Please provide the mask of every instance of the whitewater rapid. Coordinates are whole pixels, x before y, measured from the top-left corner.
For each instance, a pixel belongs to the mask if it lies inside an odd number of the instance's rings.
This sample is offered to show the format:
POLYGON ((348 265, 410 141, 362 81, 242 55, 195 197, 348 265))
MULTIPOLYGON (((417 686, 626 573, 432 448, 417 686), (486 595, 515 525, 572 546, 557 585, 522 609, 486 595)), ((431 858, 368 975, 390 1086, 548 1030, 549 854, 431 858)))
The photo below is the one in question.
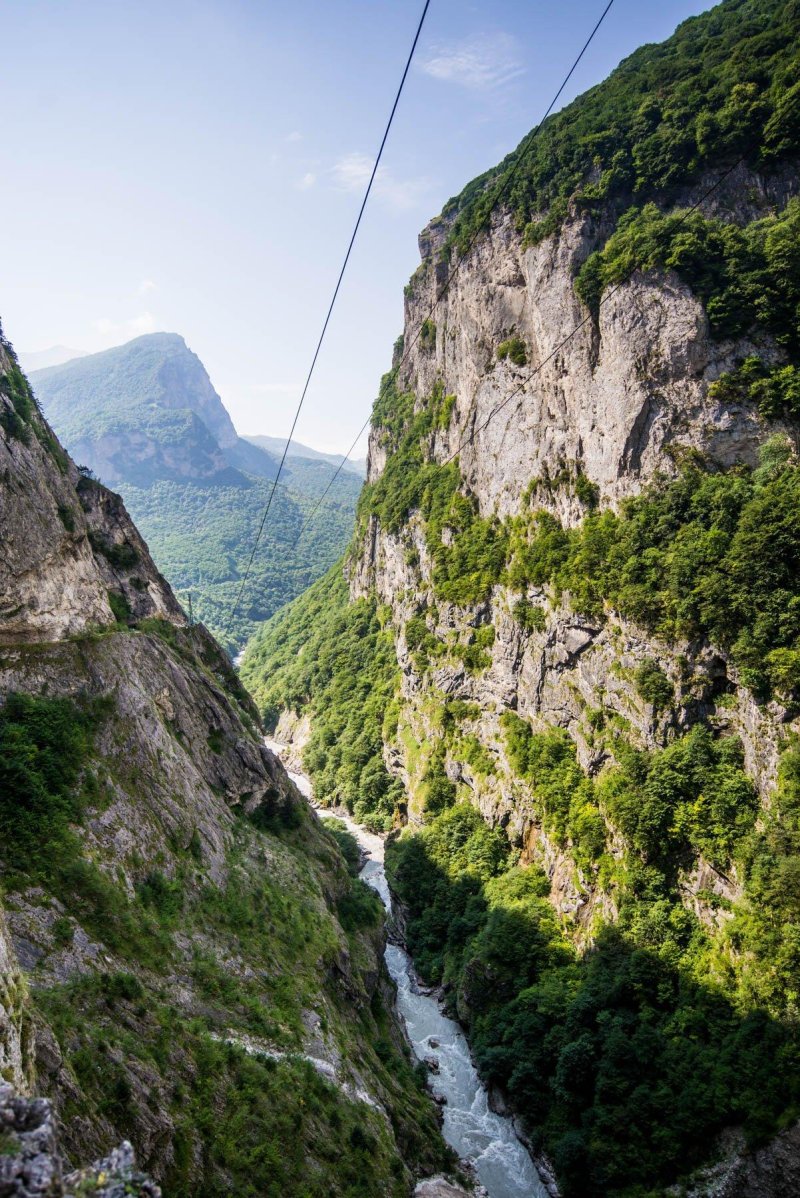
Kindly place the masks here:
MULTIPOLYGON (((419 991, 411 958, 400 946, 388 944, 385 953, 387 968, 397 987, 397 1010, 404 1023, 414 1052, 419 1060, 437 1063, 429 1072, 430 1087, 435 1096, 443 1100, 443 1136, 460 1157, 473 1165, 476 1176, 491 1198, 548 1198, 548 1194, 528 1152, 517 1136, 511 1120, 492 1111, 489 1106, 488 1094, 475 1069, 465 1037, 459 1025, 445 1015, 438 1000, 419 991)), ((384 868, 384 840, 349 819, 323 809, 316 809, 321 818, 334 817, 345 823, 367 855, 360 877, 377 892, 387 912, 391 914, 392 900, 384 868)), ((289 770, 289 775, 305 796, 312 798, 311 783, 305 775, 289 770)), ((268 740, 268 746, 279 753, 281 746, 268 740)))

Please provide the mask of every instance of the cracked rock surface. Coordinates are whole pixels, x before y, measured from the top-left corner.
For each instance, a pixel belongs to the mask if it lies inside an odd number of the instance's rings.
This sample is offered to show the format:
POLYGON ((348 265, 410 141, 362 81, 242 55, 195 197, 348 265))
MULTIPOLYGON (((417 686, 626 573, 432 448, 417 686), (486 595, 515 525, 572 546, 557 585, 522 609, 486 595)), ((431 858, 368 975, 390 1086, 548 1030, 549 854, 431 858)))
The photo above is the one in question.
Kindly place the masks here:
POLYGON ((31 1099, 18 1095, 10 1085, 0 1082, 0 1198, 68 1198, 89 1192, 101 1198, 160 1198, 161 1190, 153 1181, 136 1169, 133 1148, 124 1141, 104 1158, 85 1168, 65 1174, 59 1144, 58 1129, 50 1102, 42 1098, 31 1099))

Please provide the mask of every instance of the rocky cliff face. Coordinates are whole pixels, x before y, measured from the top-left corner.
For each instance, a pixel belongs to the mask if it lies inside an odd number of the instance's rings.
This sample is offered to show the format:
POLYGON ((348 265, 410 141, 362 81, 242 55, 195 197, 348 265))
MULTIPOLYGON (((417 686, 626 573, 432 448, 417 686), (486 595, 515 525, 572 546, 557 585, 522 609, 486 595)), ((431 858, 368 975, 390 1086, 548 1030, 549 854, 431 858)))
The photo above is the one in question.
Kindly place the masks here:
MULTIPOLYGON (((721 464, 753 462, 765 430, 754 407, 709 395, 709 384, 755 350, 777 359, 781 353, 769 338, 714 340, 702 302, 674 273, 636 274, 607 293, 595 322, 575 293, 575 277, 592 250, 603 244, 613 226, 613 216, 572 210, 557 234, 528 247, 509 213, 499 213, 443 293, 454 258, 438 259, 448 226, 438 218, 435 237, 427 230, 419 237, 423 260, 406 291, 403 358, 397 386, 426 397, 439 379, 456 399, 446 427, 438 432, 431 447, 434 460, 444 461, 458 452, 466 489, 477 498, 482 515, 517 513, 530 481, 557 474, 560 465, 585 474, 610 504, 635 492, 658 471, 673 471, 675 458, 688 449, 707 454, 721 464), (525 365, 497 357, 498 346, 514 336, 525 346, 525 365), (433 309, 436 339, 417 335, 433 309)), ((794 165, 762 176, 740 165, 700 207, 705 214, 743 223, 782 207, 799 189, 794 165)), ((566 487, 551 499, 537 494, 537 505, 550 506, 567 520, 579 519, 585 510, 566 487)), ((672 197, 675 208, 696 204, 717 180, 720 172, 708 174, 672 197)), ((379 476, 385 460, 385 434, 377 427, 370 440, 368 479, 379 476)))
MULTIPOLYGON (((432 1171, 446 1162, 433 1105, 418 1088, 385 1002, 380 931, 372 905, 354 892, 340 855, 261 738, 257 714, 222 652, 202 626, 190 627, 117 496, 76 470, 40 414, 8 344, 0 344, 0 708, 3 907, 0 919, 0 1070, 18 1091, 46 1093, 63 1128, 57 1160, 67 1169, 130 1139, 143 1169, 178 1192, 279 1183, 291 1192, 342 1193, 350 1172, 363 1169, 382 1193, 404 1193, 413 1170, 432 1171)), ((91 1179, 66 1179, 62 1188, 86 1187, 91 1179)), ((131 1172, 128 1157, 113 1169, 131 1172)))
POLYGON ((26 986, 18 966, 15 954, 4 919, 0 912, 0 1075, 4 1082, 23 1092, 29 1088, 32 1079, 33 1057, 32 1022, 27 997, 26 986))
MULTIPOLYGON (((156 570, 145 545, 117 497, 80 475, 21 389, 16 403, 31 412, 27 422, 17 413, 13 397, 2 396, 7 426, 18 421, 17 435, 7 434, 0 443, 0 468, 4 482, 0 498, 0 534, 5 549, 0 567, 0 645, 29 640, 53 640, 111 626, 117 621, 109 600, 112 593, 125 602, 136 617, 165 617, 179 624, 186 623, 177 602, 156 570)), ((6 345, 0 345, 0 372, 7 378, 16 370, 6 345)), ((18 390, 25 384, 17 379, 18 390)))
POLYGON ((51 1105, 46 1100, 26 1098, 15 1094, 11 1086, 0 1082, 0 1141, 3 1151, 0 1160, 0 1188, 7 1198, 65 1198, 89 1192, 101 1198, 122 1198, 125 1194, 139 1198, 160 1198, 161 1190, 148 1178, 136 1170, 131 1144, 123 1143, 102 1160, 71 1173, 65 1171, 59 1143, 58 1129, 51 1105))
MULTIPOLYGON (((698 454, 722 467, 755 464, 759 445, 776 431, 799 443, 796 423, 765 424, 755 405, 721 398, 709 386, 752 352, 779 361, 782 351, 767 337, 721 340, 712 336, 702 301, 672 272, 637 273, 607 294, 595 322, 575 294, 575 276, 590 252, 609 235, 604 218, 573 211, 558 232, 529 248, 508 214, 498 216, 441 295, 450 264, 438 257, 448 229, 440 218, 419 237, 424 259, 406 291, 405 336, 397 389, 415 393, 417 407, 437 387, 454 397, 446 425, 435 429, 428 445, 432 461, 445 462, 458 455, 463 492, 474 497, 482 518, 512 518, 532 506, 551 511, 566 525, 580 522, 587 510, 574 485, 580 474, 598 489, 602 505, 615 507, 658 475, 673 475, 687 454, 698 454), (498 358, 497 347, 513 336, 525 347, 525 364, 498 358), (435 339, 416 336, 434 307, 435 339)), ((591 923, 595 900, 579 885, 563 880, 574 873, 537 828, 524 792, 505 758, 499 724, 503 711, 514 710, 538 727, 561 726, 574 738, 582 766, 595 774, 608 758, 592 728, 592 713, 601 710, 625 723, 642 747, 660 746, 701 718, 741 736, 749 771, 766 800, 775 781, 778 756, 788 716, 781 704, 757 705, 724 652, 706 643, 664 643, 616 614, 594 622, 571 609, 568 596, 553 608, 541 588, 529 588, 525 598, 548 613, 543 628, 527 630, 513 614, 519 590, 498 584, 487 600, 462 606, 434 594, 431 550, 420 516, 412 512, 400 532, 388 531, 372 516, 351 566, 352 595, 376 594, 392 610, 408 732, 416 746, 437 739, 429 716, 444 697, 462 699, 481 708, 467 728, 489 749, 500 773, 483 779, 462 762, 449 762, 449 774, 467 786, 484 815, 508 828, 513 839, 546 864, 555 882, 554 901, 591 923), (495 629, 488 660, 477 673, 451 657, 421 673, 402 630, 422 612, 435 639, 465 645, 482 625, 495 629), (656 660, 675 688, 675 702, 662 714, 638 694, 632 679, 638 666, 656 660)), ((720 211, 743 223, 784 204, 798 187, 795 168, 760 176, 740 166, 706 204, 710 216, 720 211)), ((370 435, 368 481, 379 480, 387 459, 387 431, 378 425, 370 435)), ((412 820, 417 782, 401 737, 390 758, 410 785, 412 820)), ((694 204, 711 186, 707 177, 675 197, 676 206, 694 204)))
MULTIPOLYGON (((760 445, 776 434, 798 450, 797 421, 765 421, 757 406, 711 385, 751 355, 773 363, 786 361, 784 350, 765 332, 725 339, 712 335, 705 304, 673 271, 636 272, 606 293, 595 319, 577 299, 574 279, 590 252, 609 235, 602 218, 571 210, 559 231, 528 247, 509 214, 498 214, 445 293, 440 290, 452 258, 440 260, 441 223, 422 235, 423 263, 407 290, 405 344, 396 390, 413 393, 415 413, 443 394, 422 458, 443 464, 458 456, 461 494, 468 496, 483 520, 507 526, 532 508, 550 512, 566 527, 579 525, 595 502, 611 511, 659 477, 673 477, 692 455, 713 470, 757 466, 760 445), (519 365, 496 350, 511 338, 521 350, 519 365), (414 339, 427 319, 427 335, 414 339)), ((596 779, 614 758, 612 728, 626 744, 649 751, 669 745, 698 723, 741 742, 746 770, 767 809, 772 802, 780 754, 798 725, 796 703, 755 698, 728 652, 705 637, 662 639, 605 605, 601 618, 588 617, 552 588, 499 582, 477 601, 450 602, 435 585, 439 541, 420 510, 410 510, 398 529, 369 514, 349 567, 352 597, 375 596, 394 628, 402 697, 397 730, 386 733, 385 764, 405 782, 409 822, 418 827, 425 821, 430 764, 442 745, 445 713, 460 704, 459 741, 445 741, 444 769, 459 798, 469 798, 489 823, 503 827, 524 861, 541 865, 550 881, 550 898, 566 935, 580 952, 592 946, 598 928, 619 918, 617 896, 592 869, 578 863, 574 846, 545 829, 535 789, 510 760, 502 718, 512 711, 537 732, 566 729, 585 774, 596 779), (669 701, 655 699, 640 685, 641 671, 654 668, 664 680, 669 701), (438 649, 432 655, 419 652, 420 632, 438 649)), ((700 853, 680 866, 676 882, 680 900, 712 938, 721 935, 743 895, 743 876, 737 864, 714 865, 700 853)), ((798 190, 795 166, 766 177, 738 168, 715 196, 707 212, 745 223, 782 206, 798 190)), ((794 1150, 790 1136, 755 1159, 735 1153, 691 1192, 778 1195, 794 1150)), ((368 481, 378 486, 398 438, 379 420, 370 437, 368 481)), ((620 863, 629 847, 606 815, 607 852, 620 863)), ((468 1024, 472 1016, 466 984, 457 995, 458 1011, 468 1024)), ((709 188, 707 178, 676 199, 690 205, 709 188)), ((440 543, 451 546, 457 533, 444 522, 440 543)))

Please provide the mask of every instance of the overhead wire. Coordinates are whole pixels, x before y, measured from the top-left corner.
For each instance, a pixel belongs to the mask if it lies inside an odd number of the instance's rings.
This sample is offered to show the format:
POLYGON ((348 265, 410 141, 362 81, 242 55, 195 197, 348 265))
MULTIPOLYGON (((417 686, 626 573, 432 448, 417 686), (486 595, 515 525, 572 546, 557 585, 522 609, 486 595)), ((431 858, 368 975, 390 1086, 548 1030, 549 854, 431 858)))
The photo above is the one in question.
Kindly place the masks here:
MULTIPOLYGON (((588 312, 523 380, 498 404, 490 412, 484 421, 480 424, 462 441, 451 455, 437 464, 443 468, 453 462, 467 445, 471 443, 477 435, 485 429, 498 412, 505 408, 564 347, 579 331, 594 319, 593 313, 588 312)), ((684 211, 676 222, 675 227, 680 227, 717 189, 742 163, 745 158, 744 154, 725 171, 703 195, 684 211)), ((626 279, 609 288, 602 296, 598 305, 598 310, 618 291, 625 285, 626 279)), ((369 422, 369 417, 351 447, 350 453, 369 422)))
MULTIPOLYGON (((537 125, 526 135, 508 171, 501 177, 494 194, 484 192, 484 197, 489 196, 486 212, 490 215, 501 197, 515 177, 533 144, 604 21, 615 0, 608 0, 604 8, 537 125)), ((390 376, 397 377, 411 350, 419 339, 426 324, 448 292, 450 285, 464 262, 469 256, 484 230, 480 222, 469 240, 465 249, 459 254, 442 287, 438 289, 433 302, 420 323, 413 338, 404 346, 400 359, 390 372, 390 376)), ((343 459, 302 526, 293 544, 293 549, 297 546, 303 534, 313 521, 316 514, 369 424, 371 413, 365 421, 343 459)))
POLYGON ((235 601, 226 624, 224 635, 227 638, 239 607, 250 573, 282 471, 287 457, 291 442, 306 396, 346 270, 395 116, 431 1, 425 0, 423 8, 383 135, 344 258, 296 410, 292 424, 260 523, 244 575, 235 601))

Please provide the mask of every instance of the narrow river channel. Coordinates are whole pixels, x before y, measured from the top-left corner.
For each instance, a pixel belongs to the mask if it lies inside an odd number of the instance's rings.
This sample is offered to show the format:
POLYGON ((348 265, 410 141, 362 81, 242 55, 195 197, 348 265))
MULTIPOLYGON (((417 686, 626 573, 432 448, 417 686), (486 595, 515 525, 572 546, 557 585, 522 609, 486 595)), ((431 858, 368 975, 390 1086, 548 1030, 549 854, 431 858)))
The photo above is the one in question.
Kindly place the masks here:
MULTIPOLYGON (((434 1095, 443 1100, 443 1135, 460 1157, 473 1165, 478 1179, 492 1198, 549 1198, 528 1151, 517 1137, 511 1120, 492 1111, 489 1106, 488 1095, 475 1069, 465 1037, 459 1025, 445 1015, 437 999, 418 992, 412 960, 402 948, 389 943, 385 953, 387 968, 397 987, 397 1009, 404 1022, 413 1049, 418 1059, 430 1062, 434 1059, 438 1067, 430 1070, 430 1082, 434 1095)), ((391 914, 392 900, 384 869, 384 841, 349 819, 342 819, 365 852, 367 860, 359 876, 377 892, 387 911, 391 914)), ((305 775, 289 770, 289 775, 304 795, 312 799, 311 782, 305 775)), ((319 816, 342 818, 333 812, 317 809, 319 816)), ((279 755, 281 746, 268 740, 268 746, 279 755)))

